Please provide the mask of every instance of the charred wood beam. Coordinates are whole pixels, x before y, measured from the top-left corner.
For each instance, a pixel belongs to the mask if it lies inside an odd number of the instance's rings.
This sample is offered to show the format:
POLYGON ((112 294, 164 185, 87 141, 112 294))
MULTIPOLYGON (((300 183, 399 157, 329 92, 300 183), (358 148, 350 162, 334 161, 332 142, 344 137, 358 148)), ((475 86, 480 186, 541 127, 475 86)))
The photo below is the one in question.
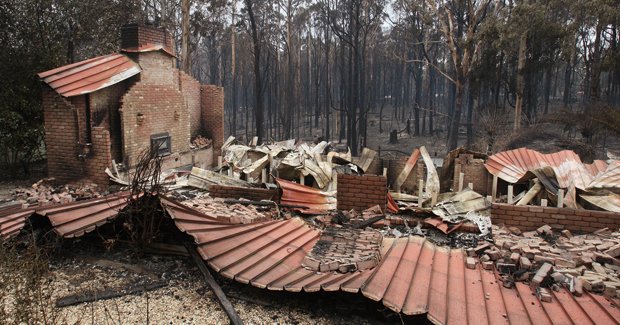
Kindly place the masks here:
POLYGON ((385 218, 385 215, 379 215, 381 216, 376 216, 366 220, 352 225, 352 228, 357 229, 361 229, 373 224, 385 218))
POLYGON ((91 291, 79 294, 70 295, 57 299, 56 303, 56 307, 63 307, 75 305, 83 303, 115 298, 127 295, 150 291, 158 289, 167 285, 167 281, 159 281, 154 283, 144 284, 136 284, 132 285, 127 288, 106 289, 101 291, 91 291))
POLYGON ((197 265, 204 277, 205 281, 209 287, 211 287, 222 307, 227 314, 230 320, 233 325, 242 325, 243 322, 228 299, 226 295, 222 290, 213 277, 202 259, 194 247, 191 243, 186 242, 185 246, 187 250, 197 265))

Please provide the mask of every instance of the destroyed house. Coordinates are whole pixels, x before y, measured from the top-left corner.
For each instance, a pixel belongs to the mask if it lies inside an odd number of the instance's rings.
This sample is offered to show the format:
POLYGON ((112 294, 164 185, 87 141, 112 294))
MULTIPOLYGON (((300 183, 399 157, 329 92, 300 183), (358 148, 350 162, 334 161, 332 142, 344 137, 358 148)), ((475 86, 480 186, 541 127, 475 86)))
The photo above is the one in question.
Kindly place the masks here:
POLYGON ((222 87, 203 84, 176 68, 176 58, 172 37, 162 28, 129 23, 121 28, 121 52, 93 58, 39 73, 44 84, 42 92, 42 103, 44 115, 46 151, 48 162, 48 175, 61 182, 86 178, 100 185, 107 185, 110 181, 105 171, 114 161, 128 168, 134 167, 140 155, 146 148, 152 148, 165 157, 163 164, 167 168, 191 165, 205 167, 212 164, 214 150, 219 150, 223 142, 223 107, 224 95, 222 87), (192 147, 190 140, 199 135, 212 139, 213 147, 199 149, 192 147))

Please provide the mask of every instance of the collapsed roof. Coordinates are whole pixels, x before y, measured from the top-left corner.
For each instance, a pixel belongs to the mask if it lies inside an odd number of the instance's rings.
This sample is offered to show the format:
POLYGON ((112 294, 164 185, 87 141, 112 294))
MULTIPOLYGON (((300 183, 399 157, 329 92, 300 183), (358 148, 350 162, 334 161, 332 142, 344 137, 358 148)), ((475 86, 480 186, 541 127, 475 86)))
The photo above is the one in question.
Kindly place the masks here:
MULTIPOLYGON (((566 288, 551 292, 555 299, 548 303, 539 301, 528 286, 522 283, 515 283, 516 289, 503 288, 496 272, 484 270, 478 265, 472 269, 465 267, 465 254, 463 250, 437 246, 423 237, 409 236, 398 238, 384 238, 381 250, 382 260, 372 269, 346 273, 332 272, 316 272, 303 267, 302 262, 319 238, 321 230, 309 226, 299 218, 266 221, 239 225, 231 225, 166 197, 159 197, 160 202, 179 230, 193 237, 202 258, 218 273, 236 281, 271 290, 298 292, 333 291, 358 292, 372 300, 379 301, 392 310, 407 315, 427 314, 428 319, 437 324, 462 323, 478 324, 487 323, 554 324, 575 322, 581 324, 615 324, 620 317, 617 301, 586 292, 580 297, 573 296, 566 288)), ((31 215, 44 216, 49 219, 56 234, 65 237, 80 236, 115 218, 127 197, 123 194, 36 210, 11 211, 0 214, 0 229, 15 233, 15 227, 8 228, 9 221, 19 220, 23 222, 31 215)))

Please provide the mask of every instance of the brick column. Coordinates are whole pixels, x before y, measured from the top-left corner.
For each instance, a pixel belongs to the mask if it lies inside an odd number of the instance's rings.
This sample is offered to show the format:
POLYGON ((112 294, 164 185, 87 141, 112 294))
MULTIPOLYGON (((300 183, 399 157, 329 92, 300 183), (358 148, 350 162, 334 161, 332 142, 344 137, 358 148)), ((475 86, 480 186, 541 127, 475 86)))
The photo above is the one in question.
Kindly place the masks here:
POLYGON ((221 155, 221 150, 224 140, 224 89, 225 88, 213 85, 201 85, 201 100, 202 122, 202 126, 207 136, 213 140, 214 155, 221 155))
POLYGON ((108 175, 105 173, 105 169, 110 166, 112 158, 111 153, 111 144, 109 131, 102 127, 92 127, 92 146, 90 155, 86 160, 86 173, 91 181, 101 186, 106 186, 110 183, 108 175))

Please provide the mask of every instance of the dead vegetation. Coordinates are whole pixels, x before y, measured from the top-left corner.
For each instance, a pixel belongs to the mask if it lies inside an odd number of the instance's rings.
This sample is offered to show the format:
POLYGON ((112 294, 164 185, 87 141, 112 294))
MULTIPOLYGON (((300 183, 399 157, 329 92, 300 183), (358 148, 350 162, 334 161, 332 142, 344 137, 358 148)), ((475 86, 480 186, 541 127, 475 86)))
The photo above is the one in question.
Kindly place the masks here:
POLYGON ((123 225, 130 239, 140 251, 147 248, 158 234, 161 227, 163 211, 157 197, 163 189, 160 180, 162 161, 162 157, 158 155, 156 150, 150 149, 146 149, 141 154, 131 177, 129 203, 127 207, 121 214, 126 220, 123 225))
POLYGON ((52 297, 55 289, 47 279, 51 248, 39 245, 35 239, 35 235, 20 238, 20 243, 15 240, 7 241, 0 245, 0 319, 9 324, 54 324, 60 322, 61 316, 58 310, 54 308, 52 297))

